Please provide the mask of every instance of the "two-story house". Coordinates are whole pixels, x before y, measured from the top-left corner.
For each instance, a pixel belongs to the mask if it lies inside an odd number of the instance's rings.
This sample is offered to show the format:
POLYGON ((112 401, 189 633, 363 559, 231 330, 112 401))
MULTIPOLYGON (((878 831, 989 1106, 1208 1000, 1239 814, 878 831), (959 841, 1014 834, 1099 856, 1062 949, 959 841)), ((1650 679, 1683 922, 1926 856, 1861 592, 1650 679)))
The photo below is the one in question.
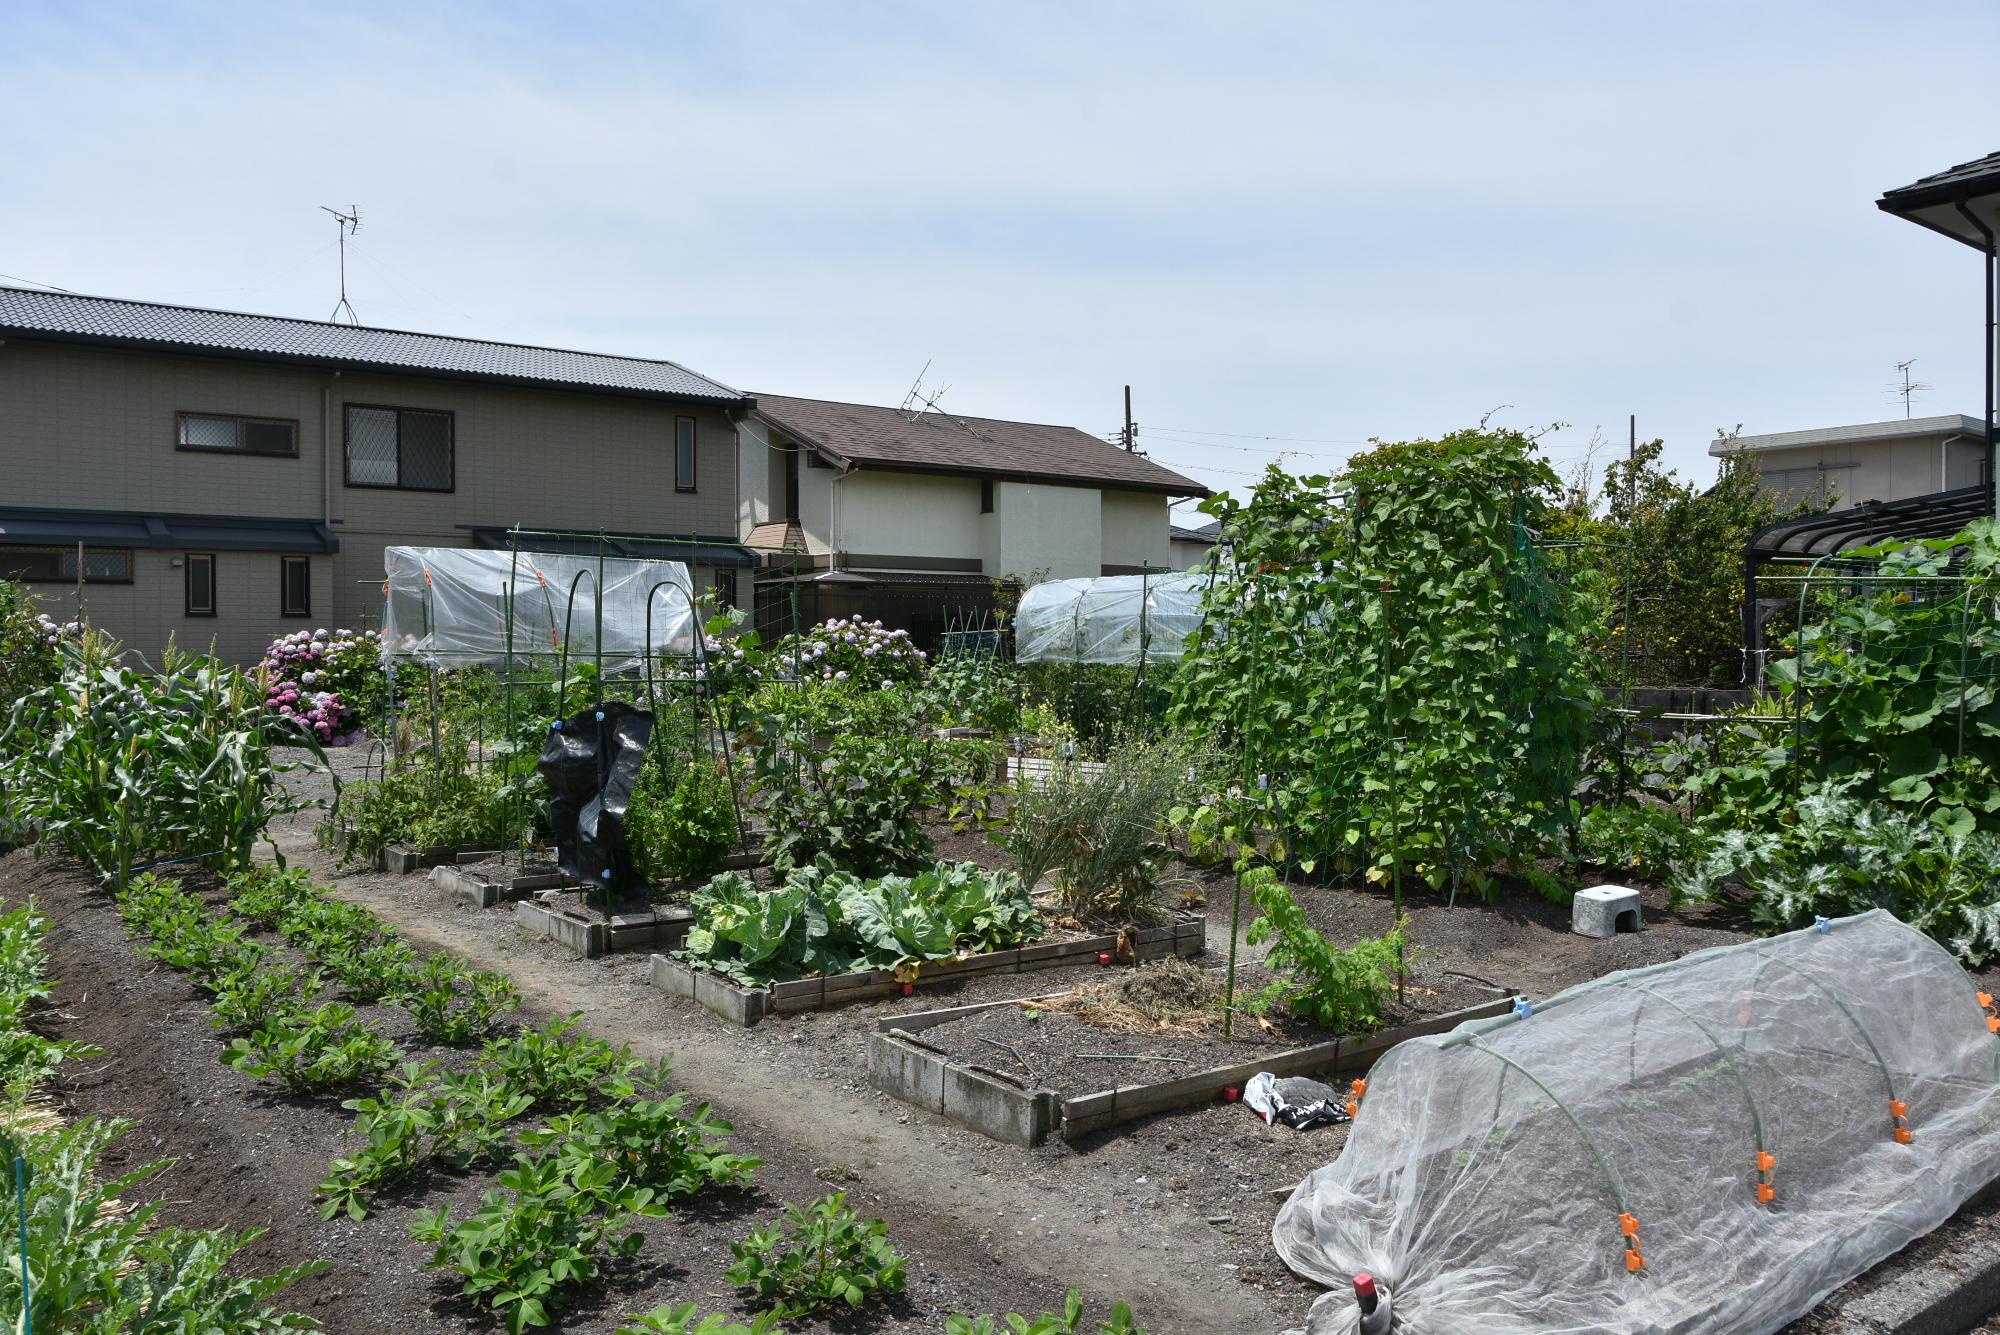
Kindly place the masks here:
MULTIPOLYGON (((751 407, 746 395, 671 362, 185 307, 0 287, 0 576, 25 581, 58 620, 83 607, 92 622, 152 658, 172 635, 182 647, 249 661, 274 637, 307 625, 373 625, 380 612, 385 546, 508 545, 508 528, 612 534, 614 551, 689 560, 701 586, 736 596, 738 571, 757 562, 738 542, 737 420, 751 407)), ((594 549, 595 541, 540 537, 522 545, 594 549)))
POLYGON ((1203 486, 1154 462, 1075 428, 757 393, 753 409, 739 422, 739 534, 767 559, 756 580, 758 625, 774 629, 857 613, 908 629, 922 642, 953 621, 975 616, 992 607, 998 581, 1011 577, 1072 578, 1176 568, 1168 504, 1174 498, 1209 494, 1203 486))

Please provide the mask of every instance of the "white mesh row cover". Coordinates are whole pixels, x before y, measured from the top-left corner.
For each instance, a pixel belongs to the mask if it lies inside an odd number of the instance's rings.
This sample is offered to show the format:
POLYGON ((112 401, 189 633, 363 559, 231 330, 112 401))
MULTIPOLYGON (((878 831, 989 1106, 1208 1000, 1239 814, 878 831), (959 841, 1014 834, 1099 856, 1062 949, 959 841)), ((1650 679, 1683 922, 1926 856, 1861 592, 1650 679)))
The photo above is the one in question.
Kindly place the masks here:
POLYGON ((1510 1335, 1515 1332, 1736 1335, 1777 1331, 1845 1282, 1934 1228, 2000 1173, 2000 1046, 1974 984, 1942 948, 1881 910, 1784 936, 1714 949, 1584 984, 1517 1014, 1398 1044, 1373 1070, 1342 1156, 1307 1177, 1278 1214, 1272 1240, 1293 1270, 1334 1290, 1315 1301, 1304 1330, 1312 1335, 1356 1330, 1351 1275, 1367 1269, 1389 1290, 1398 1335, 1510 1335), (1620 1215, 1634 1217, 1641 1269, 1630 1270, 1620 1215), (1909 1143, 1899 1143, 1892 1100, 1905 1109, 1909 1143), (1760 1150, 1776 1160, 1768 1179, 1758 1174, 1760 1150), (1759 1204, 1760 1181, 1776 1190, 1771 1204, 1759 1204))
POLYGON ((1135 664, 1141 661, 1142 640, 1146 662, 1179 660, 1186 639, 1200 627, 1202 598, 1210 577, 1206 572, 1162 572, 1158 574, 1055 580, 1032 586, 1022 597, 1014 620, 1017 662, 1067 662, 1105 664, 1135 664))
MULTIPOLYGON (((385 550, 384 661, 435 658, 441 667, 506 663, 510 646, 507 608, 512 605, 512 658, 558 656, 567 620, 571 664, 594 662, 599 558, 538 552, 392 546, 385 550)), ((643 664, 647 646, 647 608, 651 606, 651 644, 654 655, 693 653, 692 582, 683 562, 606 557, 602 560, 604 665, 606 672, 631 670, 643 664)))

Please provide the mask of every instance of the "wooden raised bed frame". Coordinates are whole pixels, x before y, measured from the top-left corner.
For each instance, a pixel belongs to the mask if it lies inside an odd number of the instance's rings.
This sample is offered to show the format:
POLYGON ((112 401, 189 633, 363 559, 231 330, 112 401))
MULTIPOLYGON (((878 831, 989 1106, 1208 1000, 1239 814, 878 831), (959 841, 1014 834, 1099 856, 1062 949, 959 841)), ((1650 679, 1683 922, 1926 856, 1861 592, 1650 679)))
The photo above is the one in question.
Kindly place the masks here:
POLYGON ((1513 1008, 1512 995, 1497 995, 1494 1000, 1360 1037, 1342 1037, 1302 1048, 1268 1051, 1255 1058, 1151 1084, 1125 1085, 1067 1098, 1054 1091, 1035 1088, 1010 1074, 960 1061, 920 1038, 923 1031, 990 1009, 1055 998, 1024 998, 883 1018, 869 1038, 870 1081, 876 1088, 1000 1141, 1027 1147, 1039 1146, 1053 1130, 1068 1141, 1154 1113, 1211 1102, 1228 1086, 1240 1087, 1260 1070, 1282 1077, 1322 1070, 1365 1070, 1385 1051, 1408 1038, 1447 1031, 1466 1021, 1506 1014, 1513 1008))

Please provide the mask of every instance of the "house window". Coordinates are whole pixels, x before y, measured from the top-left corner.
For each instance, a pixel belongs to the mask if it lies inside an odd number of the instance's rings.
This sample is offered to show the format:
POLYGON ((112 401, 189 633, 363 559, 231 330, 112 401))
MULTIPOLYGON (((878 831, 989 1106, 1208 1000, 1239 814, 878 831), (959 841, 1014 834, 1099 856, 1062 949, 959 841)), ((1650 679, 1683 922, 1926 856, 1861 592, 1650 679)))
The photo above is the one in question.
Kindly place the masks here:
POLYGON ((994 513, 994 481, 990 478, 983 478, 980 485, 980 513, 985 514, 994 513))
MULTIPOLYGON (((18 582, 75 584, 78 580, 78 548, 74 546, 0 546, 0 577, 18 582)), ((82 551, 82 583, 130 584, 133 579, 133 555, 130 549, 85 547, 82 551)))
POLYGON ((183 451, 233 453, 296 458, 298 425, 296 420, 185 412, 176 413, 176 448, 183 451))
POLYGON ((680 417, 675 419, 675 490, 681 492, 695 492, 697 476, 696 465, 696 447, 697 439, 695 418, 680 417))
POLYGON ((724 608, 734 608, 737 604, 738 591, 737 574, 734 569, 718 569, 714 572, 713 579, 718 604, 724 608))
POLYGON ((348 404, 345 410, 347 486, 448 492, 454 489, 454 418, 450 412, 348 404))
POLYGON ((214 553, 185 553, 184 558, 185 598, 185 613, 191 617, 212 617, 216 615, 216 559, 214 553))
POLYGON ((281 615, 285 617, 307 617, 311 616, 310 597, 310 562, 308 557, 301 555, 283 555, 281 559, 281 615))

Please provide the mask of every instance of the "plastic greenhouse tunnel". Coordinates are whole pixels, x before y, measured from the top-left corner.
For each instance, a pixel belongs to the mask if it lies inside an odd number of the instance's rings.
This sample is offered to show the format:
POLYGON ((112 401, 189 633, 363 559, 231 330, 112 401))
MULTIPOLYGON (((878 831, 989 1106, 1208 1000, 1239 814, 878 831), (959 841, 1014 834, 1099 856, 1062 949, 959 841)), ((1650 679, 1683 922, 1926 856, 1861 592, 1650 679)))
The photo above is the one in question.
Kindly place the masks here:
POLYGON ((1279 1212, 1272 1238, 1293 1270, 1332 1289, 1311 1308, 1307 1335, 1355 1330, 1354 1275, 1367 1271, 1389 1296, 1395 1331, 1408 1335, 1620 1332, 1629 1335, 1732 1335, 1778 1331, 1842 1284, 1941 1224, 2000 1172, 2000 1017, 1944 948, 1880 910, 1778 937, 1703 951, 1671 963, 1603 977, 1511 1014, 1396 1046, 1363 1083, 1352 1133, 1340 1158, 1309 1175, 1279 1212))
POLYGON ((1133 664, 1178 661, 1187 639, 1201 626, 1203 593, 1213 577, 1206 572, 1162 572, 1150 574, 1055 580, 1037 584, 1023 594, 1015 618, 1016 660, 1023 663, 1133 664))

